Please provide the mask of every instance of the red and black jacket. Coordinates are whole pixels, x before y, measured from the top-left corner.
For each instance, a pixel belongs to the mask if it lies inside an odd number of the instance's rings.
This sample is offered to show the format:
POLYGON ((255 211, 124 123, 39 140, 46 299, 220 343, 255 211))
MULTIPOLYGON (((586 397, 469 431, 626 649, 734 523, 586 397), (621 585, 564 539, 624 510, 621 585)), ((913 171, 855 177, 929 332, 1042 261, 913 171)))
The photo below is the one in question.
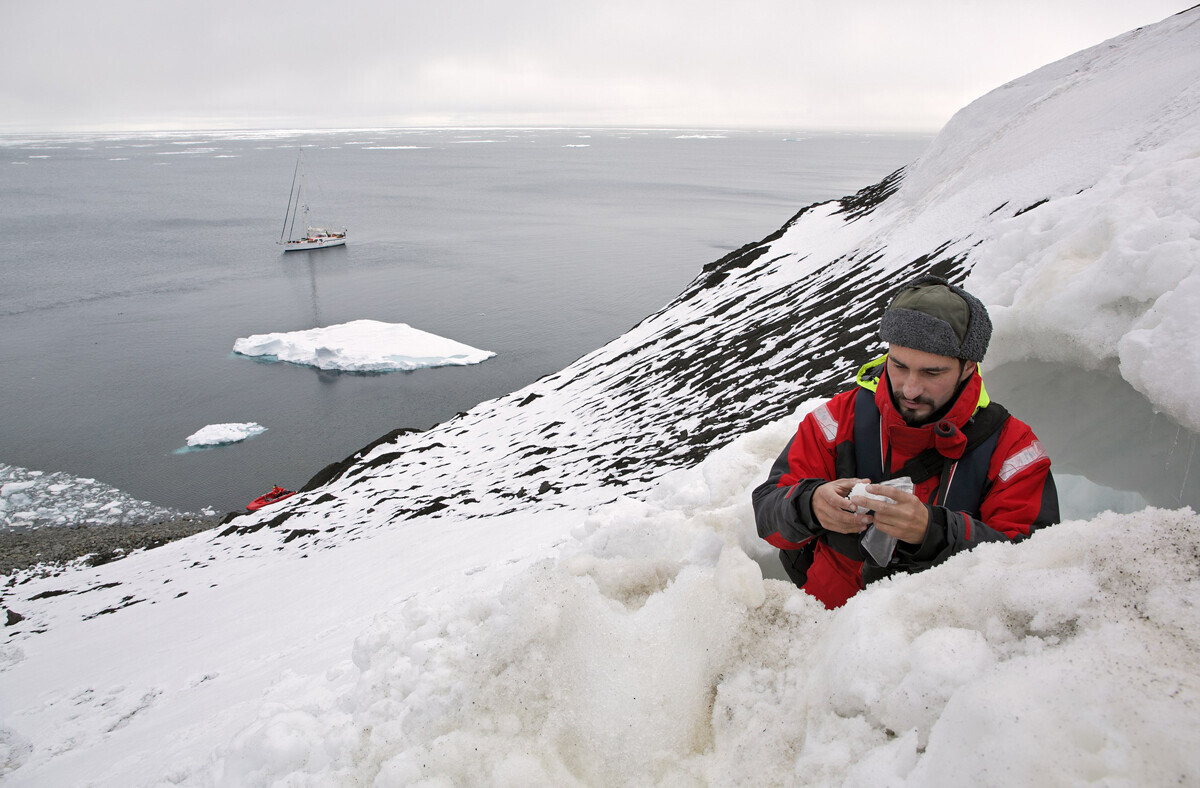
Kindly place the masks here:
POLYGON ((885 371, 877 382, 868 380, 864 374, 882 365, 887 356, 863 367, 857 388, 841 393, 808 414, 772 468, 768 479, 752 493, 759 535, 780 550, 780 558, 793 581, 831 608, 840 606, 869 582, 897 571, 921 571, 982 542, 1025 539, 1036 529, 1059 521, 1058 502, 1047 454, 1030 428, 989 400, 978 370, 963 385, 942 417, 919 427, 909 426, 894 407, 885 371), (811 496, 819 485, 840 478, 868 478, 875 483, 906 475, 914 477, 915 493, 930 509, 930 524, 922 545, 900 544, 888 567, 874 566, 859 545, 859 535, 825 531, 812 513, 811 496))

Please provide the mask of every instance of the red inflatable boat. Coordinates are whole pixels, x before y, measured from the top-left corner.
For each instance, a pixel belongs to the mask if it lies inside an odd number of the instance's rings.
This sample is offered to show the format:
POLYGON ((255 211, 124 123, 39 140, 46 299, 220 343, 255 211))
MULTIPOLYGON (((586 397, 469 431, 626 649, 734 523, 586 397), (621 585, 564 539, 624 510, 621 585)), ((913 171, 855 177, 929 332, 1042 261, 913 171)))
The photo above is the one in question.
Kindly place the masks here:
POLYGON ((271 491, 255 499, 246 506, 247 510, 252 511, 277 502, 296 494, 295 491, 291 491, 275 485, 271 491))

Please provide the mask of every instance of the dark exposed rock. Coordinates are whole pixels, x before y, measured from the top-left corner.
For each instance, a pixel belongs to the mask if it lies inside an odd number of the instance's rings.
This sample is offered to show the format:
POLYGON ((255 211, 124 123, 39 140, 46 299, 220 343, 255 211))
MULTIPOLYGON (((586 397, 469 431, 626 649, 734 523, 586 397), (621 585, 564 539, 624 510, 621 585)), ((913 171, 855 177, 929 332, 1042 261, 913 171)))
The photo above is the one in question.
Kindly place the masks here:
POLYGON ((285 543, 290 542, 300 537, 314 535, 318 533, 315 529, 296 529, 291 531, 290 531, 283 541, 285 543))
POLYGON ((848 216, 849 221, 854 221, 870 213, 895 193, 899 188, 905 168, 900 168, 876 184, 863 188, 854 194, 839 201, 840 209, 834 213, 844 214, 848 216))
POLYGON ((154 548, 175 540, 214 528, 218 524, 216 518, 183 518, 178 520, 131 525, 117 525, 93 527, 44 527, 25 532, 0 534, 0 575, 30 568, 39 564, 60 565, 87 556, 89 564, 96 565, 119 559, 137 550, 154 548))
POLYGON ((1047 197, 1035 202, 1017 211, 1013 216, 1016 217, 1033 210, 1049 201, 1047 197))
POLYGON ((393 441, 401 435, 417 431, 410 428, 398 428, 387 433, 342 460, 329 464, 306 482, 299 492, 307 492, 318 488, 340 477, 359 459, 378 445, 393 441))

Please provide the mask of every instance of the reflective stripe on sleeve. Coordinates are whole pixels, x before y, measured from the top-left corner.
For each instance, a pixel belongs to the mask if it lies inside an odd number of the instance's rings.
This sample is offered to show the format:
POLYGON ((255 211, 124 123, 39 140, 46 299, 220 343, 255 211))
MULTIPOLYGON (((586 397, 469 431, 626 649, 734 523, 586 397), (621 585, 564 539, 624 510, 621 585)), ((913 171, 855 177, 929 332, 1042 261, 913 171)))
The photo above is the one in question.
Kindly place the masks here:
POLYGON ((838 430, 839 425, 826 404, 822 404, 819 408, 812 412, 813 417, 817 424, 820 428, 827 442, 831 443, 835 440, 838 430))
POLYGON ((1001 467, 999 474, 999 479, 1005 482, 1041 459, 1049 458, 1040 441, 1035 440, 1027 447, 1008 458, 1001 467))

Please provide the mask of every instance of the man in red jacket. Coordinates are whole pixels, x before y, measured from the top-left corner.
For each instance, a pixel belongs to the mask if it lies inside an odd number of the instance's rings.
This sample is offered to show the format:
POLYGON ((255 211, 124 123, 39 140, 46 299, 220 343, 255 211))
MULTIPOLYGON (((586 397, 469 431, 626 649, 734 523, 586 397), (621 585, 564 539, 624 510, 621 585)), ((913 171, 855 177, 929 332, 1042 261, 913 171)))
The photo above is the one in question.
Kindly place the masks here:
POLYGON ((888 345, 888 354, 862 367, 854 389, 841 393, 808 414, 762 484, 752 494, 759 535, 780 550, 780 559, 792 580, 831 609, 842 605, 868 583, 893 573, 922 571, 982 542, 1026 539, 1037 528, 1059 522, 1058 502, 1048 456, 1031 429, 988 398, 979 370, 993 329, 985 307, 976 297, 940 278, 926 275, 902 287, 885 311, 878 334, 888 345), (886 482, 902 477, 912 479, 912 493, 886 482), (865 492, 883 500, 851 493, 858 483, 866 483, 865 492))

